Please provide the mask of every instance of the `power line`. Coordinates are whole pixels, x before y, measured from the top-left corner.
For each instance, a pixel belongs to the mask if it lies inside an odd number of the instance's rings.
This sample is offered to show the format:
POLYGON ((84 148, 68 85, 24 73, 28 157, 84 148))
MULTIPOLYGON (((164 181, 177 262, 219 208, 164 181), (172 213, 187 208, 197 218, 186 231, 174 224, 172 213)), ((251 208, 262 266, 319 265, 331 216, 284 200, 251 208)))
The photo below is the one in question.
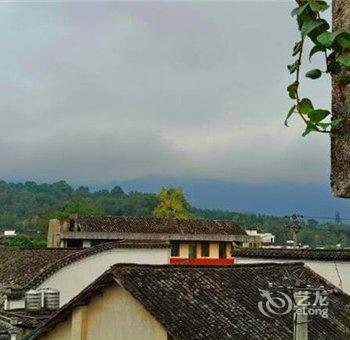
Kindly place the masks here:
MULTIPOLYGON (((335 220, 337 218, 333 217, 328 217, 316 216, 312 216, 302 215, 301 214, 302 218, 306 218, 321 219, 335 220)), ((345 218, 341 217, 342 222, 344 220, 350 221, 350 218, 345 218)))

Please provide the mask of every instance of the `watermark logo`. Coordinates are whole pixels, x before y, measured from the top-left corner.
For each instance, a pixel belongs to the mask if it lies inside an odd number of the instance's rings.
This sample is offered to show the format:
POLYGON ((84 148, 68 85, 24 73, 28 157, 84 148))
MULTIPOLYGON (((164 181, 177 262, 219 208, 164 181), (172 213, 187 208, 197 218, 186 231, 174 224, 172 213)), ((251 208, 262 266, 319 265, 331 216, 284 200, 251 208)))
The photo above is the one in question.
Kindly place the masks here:
POLYGON ((259 289, 262 300, 258 302, 258 310, 264 315, 271 318, 288 314, 292 311, 298 315, 318 315, 324 318, 328 318, 328 301, 329 291, 322 289, 313 289, 294 292, 293 298, 285 292, 276 290, 265 290, 259 289))
POLYGON ((270 318, 280 315, 284 315, 290 313, 293 308, 293 302, 290 296, 283 292, 276 292, 276 294, 272 294, 272 292, 267 290, 263 290, 259 289, 260 294, 263 299, 262 301, 259 301, 258 306, 259 309, 262 314, 270 318))

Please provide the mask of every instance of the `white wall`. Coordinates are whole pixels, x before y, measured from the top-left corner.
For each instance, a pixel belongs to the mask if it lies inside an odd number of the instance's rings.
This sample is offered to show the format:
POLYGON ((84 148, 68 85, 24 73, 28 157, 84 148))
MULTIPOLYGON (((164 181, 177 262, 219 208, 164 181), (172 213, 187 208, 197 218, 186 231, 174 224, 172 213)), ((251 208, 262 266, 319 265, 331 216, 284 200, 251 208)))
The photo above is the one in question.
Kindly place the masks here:
POLYGON ((340 284, 339 276, 341 277, 343 291, 348 294, 350 294, 350 262, 340 261, 335 262, 329 261, 318 261, 302 259, 298 260, 278 259, 257 258, 235 257, 235 263, 239 264, 250 263, 262 263, 271 262, 279 263, 292 262, 304 262, 308 267, 321 276, 337 287, 341 289, 340 284), (337 269, 339 273, 338 277, 337 269))
POLYGON ((156 264, 168 264, 170 257, 170 249, 166 248, 116 248, 93 255, 72 263, 59 270, 41 284, 38 288, 57 288, 60 292, 60 304, 61 306, 70 300, 107 270, 112 265, 118 263, 156 264))

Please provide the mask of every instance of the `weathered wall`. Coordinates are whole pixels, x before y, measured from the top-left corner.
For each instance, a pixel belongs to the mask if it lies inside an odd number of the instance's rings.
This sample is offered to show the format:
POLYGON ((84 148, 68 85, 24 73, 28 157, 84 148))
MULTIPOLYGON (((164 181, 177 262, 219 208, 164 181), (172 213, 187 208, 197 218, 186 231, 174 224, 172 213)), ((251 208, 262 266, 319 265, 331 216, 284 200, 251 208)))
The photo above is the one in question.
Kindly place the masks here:
POLYGON ((49 222, 47 237, 47 247, 60 247, 60 237, 59 237, 62 227, 62 222, 57 219, 51 219, 49 222))
POLYGON ((148 340, 167 340, 167 332, 159 322, 128 292, 122 288, 115 285, 103 290, 100 295, 95 296, 87 306, 75 308, 72 315, 64 322, 57 325, 56 328, 41 339, 80 340, 94 340, 98 339, 109 340, 133 340, 137 339, 148 340))
POLYGON ((40 288, 49 287, 58 289, 60 292, 60 302, 61 306, 66 303, 96 279, 112 265, 118 263, 158 264, 168 264, 170 260, 170 249, 166 248, 148 248, 144 249, 140 248, 116 248, 96 254, 75 262, 64 267, 43 282, 39 287, 40 288))
MULTIPOLYGON (((345 293, 350 294, 350 262, 340 261, 336 262, 328 261, 323 261, 305 260, 303 259, 298 262, 303 262, 310 268, 318 274, 323 277, 331 283, 340 288, 339 283, 339 275, 342 280, 342 287, 345 293)), ((239 257, 235 257, 235 263, 239 264, 250 263, 272 262, 275 263, 296 262, 297 260, 280 259, 254 258, 239 257)))
MULTIPOLYGON (((342 86, 341 80, 346 74, 350 75, 350 71, 346 71, 332 77, 332 115, 333 119, 338 118, 342 118, 343 120, 339 127, 335 129, 331 137, 331 164, 332 168, 331 173, 331 184, 333 193, 337 196, 350 198, 350 84, 346 87, 342 86)), ((333 0, 333 29, 342 29, 350 31, 350 4, 349 0, 333 0)))

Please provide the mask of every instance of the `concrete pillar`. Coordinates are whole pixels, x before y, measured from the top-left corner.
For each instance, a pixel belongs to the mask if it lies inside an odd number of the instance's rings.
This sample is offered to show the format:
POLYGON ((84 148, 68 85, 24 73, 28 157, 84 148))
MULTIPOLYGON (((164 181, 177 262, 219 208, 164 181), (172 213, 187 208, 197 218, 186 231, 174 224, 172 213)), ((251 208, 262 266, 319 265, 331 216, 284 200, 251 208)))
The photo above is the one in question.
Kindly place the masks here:
POLYGON ((302 291, 298 291, 294 293, 295 304, 294 308, 293 325, 294 323, 293 332, 293 340, 307 340, 308 338, 308 317, 307 313, 303 314, 301 314, 297 313, 298 308, 301 308, 303 304, 303 300, 305 296, 307 296, 308 292, 302 291))

